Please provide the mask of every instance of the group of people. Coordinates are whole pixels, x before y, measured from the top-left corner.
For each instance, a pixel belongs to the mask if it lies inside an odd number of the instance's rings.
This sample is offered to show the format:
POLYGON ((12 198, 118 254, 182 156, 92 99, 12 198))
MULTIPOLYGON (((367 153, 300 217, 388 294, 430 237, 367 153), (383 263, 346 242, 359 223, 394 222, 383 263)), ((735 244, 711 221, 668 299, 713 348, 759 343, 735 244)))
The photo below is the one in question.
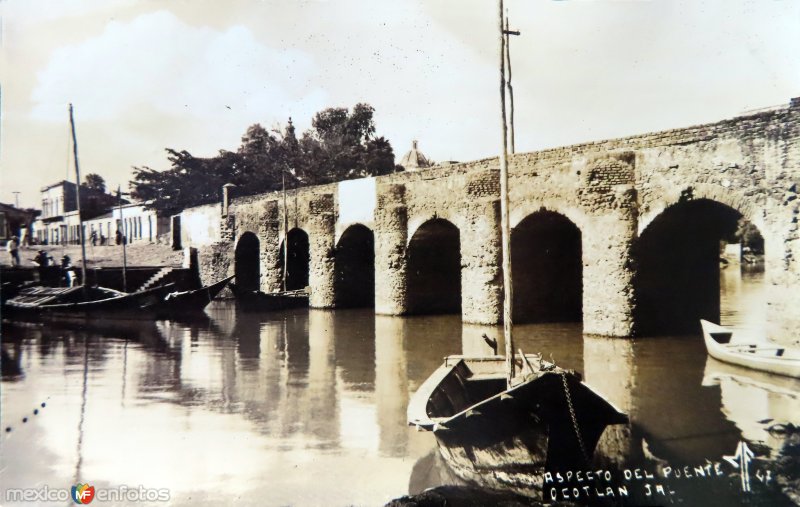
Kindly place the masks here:
MULTIPOLYGON (((99 241, 100 246, 107 245, 107 238, 100 231, 99 236, 96 230, 92 230, 90 237, 91 242, 92 246, 97 246, 99 241)), ((118 230, 116 231, 115 240, 116 244, 119 245, 127 241, 122 232, 118 230)))
MULTIPOLYGON (((76 275, 74 267, 71 262, 71 258, 65 254, 62 258, 59 266, 60 270, 60 277, 62 282, 68 287, 74 287, 76 280, 76 275)), ((44 250, 39 250, 37 254, 31 261, 39 267, 40 280, 44 280, 48 278, 48 268, 56 266, 55 261, 51 255, 44 250)))
MULTIPOLYGON (((71 258, 65 254, 62 258, 59 266, 61 273, 61 281, 65 283, 67 287, 71 287, 75 286, 76 276, 75 270, 71 262, 71 258)), ((46 276, 46 268, 55 266, 55 262, 52 256, 43 250, 39 250, 36 257, 34 257, 33 262, 39 266, 40 274, 40 279, 44 279, 46 276)))

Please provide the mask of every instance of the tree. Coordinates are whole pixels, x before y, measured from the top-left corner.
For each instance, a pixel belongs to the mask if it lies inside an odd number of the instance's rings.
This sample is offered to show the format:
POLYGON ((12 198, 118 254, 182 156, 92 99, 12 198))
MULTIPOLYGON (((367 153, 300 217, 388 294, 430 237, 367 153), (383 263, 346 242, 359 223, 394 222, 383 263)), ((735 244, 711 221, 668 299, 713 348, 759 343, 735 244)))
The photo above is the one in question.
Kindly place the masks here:
POLYGON ((103 177, 98 174, 90 173, 85 176, 85 181, 83 184, 86 188, 97 191, 101 193, 106 193, 106 183, 103 177))
POLYGON ((764 253, 764 240, 758 228, 742 216, 737 223, 737 228, 735 234, 736 240, 740 242, 742 246, 748 248, 755 253, 764 253))
POLYGON ((242 137, 240 147, 234 152, 221 150, 217 156, 208 158, 195 157, 185 150, 166 149, 171 168, 162 172, 148 167, 135 167, 132 186, 134 198, 151 202, 147 205, 165 214, 174 214, 185 208, 218 201, 222 185, 229 183, 236 184, 239 196, 278 190, 282 188, 284 178, 287 188, 326 183, 346 179, 386 174, 396 171, 392 146, 384 137, 375 137, 374 108, 367 104, 358 104, 350 111, 346 108, 329 108, 317 113, 312 120, 312 127, 298 138, 290 117, 286 128, 276 127, 269 131, 259 124, 250 125, 242 137))
POLYGON ((329 108, 316 114, 312 121, 312 129, 304 134, 300 144, 305 163, 304 180, 309 184, 316 184, 368 176, 387 174, 396 170, 393 150, 390 143, 383 137, 374 138, 375 128, 373 117, 374 108, 368 104, 358 103, 351 112, 344 108, 329 108))

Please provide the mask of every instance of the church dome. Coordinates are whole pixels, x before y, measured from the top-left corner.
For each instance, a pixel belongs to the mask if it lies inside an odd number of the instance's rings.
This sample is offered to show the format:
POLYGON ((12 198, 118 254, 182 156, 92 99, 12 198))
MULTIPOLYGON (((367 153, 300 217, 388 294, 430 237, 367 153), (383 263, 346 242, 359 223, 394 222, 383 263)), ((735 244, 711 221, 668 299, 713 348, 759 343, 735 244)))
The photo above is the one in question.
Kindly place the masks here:
POLYGON ((405 170, 410 171, 426 168, 431 166, 432 164, 422 152, 418 150, 418 143, 415 139, 412 143, 412 149, 404 155, 399 163, 399 165, 403 166, 405 170))

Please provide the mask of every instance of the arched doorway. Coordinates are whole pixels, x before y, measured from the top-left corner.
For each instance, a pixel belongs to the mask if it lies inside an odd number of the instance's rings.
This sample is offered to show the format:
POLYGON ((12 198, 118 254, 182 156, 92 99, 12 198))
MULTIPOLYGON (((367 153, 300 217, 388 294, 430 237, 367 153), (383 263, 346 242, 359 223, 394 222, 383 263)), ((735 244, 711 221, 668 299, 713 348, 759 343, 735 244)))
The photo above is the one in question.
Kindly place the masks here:
POLYGON ((582 255, 581 232, 575 224, 562 215, 551 211, 542 210, 529 215, 513 229, 511 236, 512 275, 514 290, 512 317, 515 322, 582 322, 582 255))
POLYGON ((334 281, 335 307, 340 308, 374 307, 375 288, 374 271, 374 239, 373 232, 364 225, 356 224, 347 228, 342 235, 337 246, 335 256, 335 277, 334 281))
MULTIPOLYGON (((285 286, 286 290, 296 290, 306 288, 309 284, 309 239, 306 232, 298 228, 293 228, 288 233, 288 265, 287 263, 285 286)), ((281 271, 281 277, 283 280, 284 254, 285 242, 281 244, 280 257, 277 263, 281 271)))
POLYGON ((256 291, 260 290, 260 243, 256 235, 251 232, 245 232, 240 238, 236 245, 235 254, 235 264, 234 268, 236 277, 235 282, 242 289, 248 291, 256 291))
POLYGON ((461 269, 460 236, 458 228, 447 220, 433 219, 420 226, 412 237, 408 247, 407 294, 408 312, 412 314, 436 314, 461 313, 461 269))
POLYGON ((679 203, 669 207, 653 220, 641 234, 634 247, 635 272, 634 287, 636 304, 634 313, 635 329, 638 335, 687 334, 699 332, 699 319, 705 319, 719 323, 721 315, 721 262, 725 262, 721 257, 726 244, 738 241, 742 229, 747 229, 751 238, 758 237, 763 254, 763 240, 758 232, 752 232, 752 225, 743 228, 742 214, 726 205, 707 199, 699 199, 679 203))

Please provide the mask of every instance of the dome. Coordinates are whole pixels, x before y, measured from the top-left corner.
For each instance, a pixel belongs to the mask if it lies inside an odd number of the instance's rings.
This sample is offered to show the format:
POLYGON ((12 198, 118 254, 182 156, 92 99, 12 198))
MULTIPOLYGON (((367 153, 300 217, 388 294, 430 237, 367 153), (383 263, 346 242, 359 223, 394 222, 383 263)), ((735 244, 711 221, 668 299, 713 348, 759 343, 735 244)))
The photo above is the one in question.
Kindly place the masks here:
POLYGON ((399 165, 403 166, 405 170, 411 171, 430 167, 432 164, 423 153, 418 150, 418 143, 415 139, 412 143, 412 149, 404 155, 399 163, 399 165))

